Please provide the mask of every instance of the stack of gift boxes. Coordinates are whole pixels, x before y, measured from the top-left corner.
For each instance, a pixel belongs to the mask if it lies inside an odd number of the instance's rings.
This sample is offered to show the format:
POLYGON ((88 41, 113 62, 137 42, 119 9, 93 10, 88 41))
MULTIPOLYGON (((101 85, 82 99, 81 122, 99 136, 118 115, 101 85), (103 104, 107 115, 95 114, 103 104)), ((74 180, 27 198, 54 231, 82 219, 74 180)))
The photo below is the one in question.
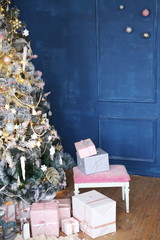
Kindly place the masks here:
MULTIPOLYGON (((105 235, 109 233, 116 232, 116 202, 113 200, 102 194, 97 191, 93 190, 94 191, 90 191, 77 195, 72 198, 73 212, 74 217, 79 220, 80 224, 80 229, 91 237, 94 238, 99 237, 105 235)), ((95 145, 90 138, 88 139, 79 141, 75 143, 75 147, 77 151, 76 153, 77 157, 77 166, 82 173, 86 175, 93 174, 93 175, 99 172, 109 171, 109 154, 100 148, 96 148, 95 145)))
MULTIPOLYGON (((56 199, 48 201, 43 201, 30 205, 24 202, 20 202, 16 204, 16 213, 14 216, 14 204, 11 203, 6 206, 6 220, 12 220, 15 218, 20 221, 22 225, 21 227, 22 233, 24 240, 27 240, 30 236, 30 229, 32 237, 44 234, 44 235, 48 236, 53 236, 58 237, 60 229, 67 235, 73 234, 79 232, 80 230, 84 232, 92 238, 100 237, 106 234, 116 232, 116 202, 113 200, 95 190, 93 190, 72 197, 72 211, 71 208, 71 203, 69 198, 65 199, 56 199)), ((91 139, 87 139, 82 141, 75 143, 75 147, 77 151, 77 163, 79 170, 86 174, 91 174, 103 171, 109 171, 109 158, 108 153, 99 148, 97 150, 91 139)))

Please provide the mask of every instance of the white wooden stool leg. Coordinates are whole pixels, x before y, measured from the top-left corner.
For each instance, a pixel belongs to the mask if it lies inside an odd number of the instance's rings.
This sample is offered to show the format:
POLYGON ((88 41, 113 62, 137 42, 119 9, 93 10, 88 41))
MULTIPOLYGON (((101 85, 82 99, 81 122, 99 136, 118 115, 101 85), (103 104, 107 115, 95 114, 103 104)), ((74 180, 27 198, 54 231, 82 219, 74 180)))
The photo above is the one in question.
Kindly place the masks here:
POLYGON ((79 193, 79 185, 78 184, 74 184, 74 195, 78 195, 79 193))
POLYGON ((129 213, 129 190, 130 192, 129 186, 129 182, 127 183, 125 183, 125 190, 124 188, 125 194, 126 208, 126 212, 129 213))
POLYGON ((124 187, 123 185, 122 188, 122 200, 125 200, 124 187))

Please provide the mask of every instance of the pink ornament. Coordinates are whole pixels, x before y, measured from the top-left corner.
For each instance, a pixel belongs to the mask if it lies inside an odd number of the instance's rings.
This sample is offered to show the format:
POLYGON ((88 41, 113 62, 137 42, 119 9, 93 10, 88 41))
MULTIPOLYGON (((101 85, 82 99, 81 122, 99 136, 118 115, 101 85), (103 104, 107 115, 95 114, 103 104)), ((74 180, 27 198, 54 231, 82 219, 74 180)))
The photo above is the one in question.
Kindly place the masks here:
POLYGON ((3 40, 4 36, 3 33, 0 32, 0 40, 3 40))
POLYGON ((36 71, 36 73, 37 75, 42 76, 42 72, 40 71, 36 71))
POLYGON ((150 12, 148 9, 144 9, 142 12, 142 15, 146 17, 149 16, 150 12))
POLYGON ((30 56, 31 59, 39 58, 37 57, 39 56, 35 54, 35 55, 30 56))
POLYGON ((44 85, 44 84, 45 83, 41 82, 37 84, 38 87, 42 89, 43 89, 44 85))
POLYGON ((3 59, 3 60, 7 65, 11 63, 11 58, 9 56, 5 56, 3 59))
POLYGON ((30 122, 30 120, 27 120, 23 122, 22 125, 23 128, 26 128, 30 122))
POLYGON ((37 116, 41 115, 42 113, 42 111, 40 110, 38 111, 37 112, 37 116))
POLYGON ((52 93, 50 92, 48 92, 43 95, 46 97, 52 93))

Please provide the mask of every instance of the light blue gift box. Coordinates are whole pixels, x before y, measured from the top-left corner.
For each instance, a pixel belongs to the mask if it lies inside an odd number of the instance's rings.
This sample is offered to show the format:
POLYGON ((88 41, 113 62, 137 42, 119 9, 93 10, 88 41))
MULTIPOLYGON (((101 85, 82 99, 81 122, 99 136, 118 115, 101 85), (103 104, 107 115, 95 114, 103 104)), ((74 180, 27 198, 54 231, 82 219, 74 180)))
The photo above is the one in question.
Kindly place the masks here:
POLYGON ((80 158, 78 152, 76 153, 77 155, 77 164, 79 169, 86 175, 95 173, 104 171, 109 170, 109 157, 108 153, 101 149, 102 148, 97 148, 97 154, 93 156, 82 158, 80 158))

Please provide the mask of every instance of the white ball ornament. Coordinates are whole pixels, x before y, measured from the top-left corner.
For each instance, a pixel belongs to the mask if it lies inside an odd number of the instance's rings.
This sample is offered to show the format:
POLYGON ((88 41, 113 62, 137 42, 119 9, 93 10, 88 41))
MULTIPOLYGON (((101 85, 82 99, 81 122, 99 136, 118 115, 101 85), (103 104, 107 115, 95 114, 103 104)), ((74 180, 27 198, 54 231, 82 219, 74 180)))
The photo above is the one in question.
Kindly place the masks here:
POLYGON ((3 131, 1 129, 0 131, 0 136, 2 136, 3 135, 3 131))
POLYGON ((8 123, 7 123, 5 128, 8 133, 12 133, 14 130, 14 124, 10 122, 8 123))
POLYGON ((4 63, 8 65, 9 64, 11 63, 11 58, 9 56, 5 56, 3 59, 4 63))
POLYGON ((126 28, 126 32, 128 33, 132 33, 133 30, 132 27, 128 26, 126 28))
POLYGON ((119 8, 121 10, 122 10, 126 7, 124 5, 120 5, 119 8))
POLYGON ((149 38, 150 37, 149 33, 144 33, 143 36, 145 38, 149 38))

